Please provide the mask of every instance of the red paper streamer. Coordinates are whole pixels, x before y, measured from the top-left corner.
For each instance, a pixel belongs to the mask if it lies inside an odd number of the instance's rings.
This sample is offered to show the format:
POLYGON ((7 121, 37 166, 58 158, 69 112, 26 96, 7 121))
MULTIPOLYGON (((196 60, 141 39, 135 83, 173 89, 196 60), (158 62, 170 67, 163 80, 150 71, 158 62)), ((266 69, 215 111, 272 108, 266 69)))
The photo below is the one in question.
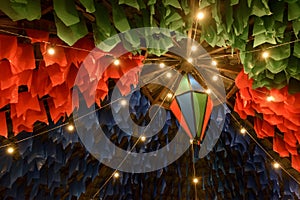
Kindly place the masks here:
MULTIPOLYGON (((17 134, 22 131, 27 131, 31 132, 33 129, 33 124, 37 121, 43 122, 47 124, 48 120, 42 98, 47 100, 50 111, 51 120, 55 123, 60 119, 72 114, 73 110, 79 107, 79 97, 75 89, 72 97, 73 88, 79 67, 83 67, 87 70, 86 77, 81 77, 82 83, 78 87, 82 93, 88 106, 92 106, 96 102, 100 107, 100 101, 104 99, 108 93, 108 79, 112 79, 117 82, 122 76, 122 80, 117 85, 123 95, 127 94, 130 90, 131 85, 136 85, 138 82, 138 74, 142 66, 143 56, 135 56, 130 53, 123 55, 120 59, 120 65, 116 66, 112 64, 114 59, 113 55, 125 49, 121 45, 117 45, 111 52, 107 53, 95 49, 93 40, 86 38, 81 39, 70 48, 66 48, 64 43, 60 40, 56 38, 49 38, 49 33, 42 31, 38 31, 30 29, 26 31, 31 40, 31 43, 40 43, 40 49, 43 57, 37 68, 32 44, 19 44, 15 36, 0 35, 0 65, 1 69, 0 78, 0 108, 10 104, 11 112, 10 116, 12 120, 14 133, 17 134), (55 50, 55 54, 49 55, 46 50, 52 46, 55 50), (26 86, 28 91, 18 93, 19 86, 26 86), (91 64, 98 66, 94 68, 87 67, 91 64), (94 95, 96 98, 89 98, 94 95), (100 78, 95 76, 100 74, 100 78), (107 69, 103 68, 108 65, 107 69), (92 60, 86 58, 93 58, 92 60), (90 83, 91 80, 95 82, 90 83), (88 70, 93 69, 93 71, 88 70)), ((3 112, 0 112, 0 135, 7 137, 6 121, 3 112)))
POLYGON ((289 94, 287 86, 281 89, 273 89, 269 90, 265 88, 252 89, 252 79, 249 80, 247 75, 243 71, 236 77, 236 84, 239 90, 236 94, 236 100, 234 109, 244 120, 248 115, 254 117, 254 128, 258 137, 260 138, 269 137, 274 137, 273 142, 273 149, 281 155, 279 156, 287 156, 292 155, 292 164, 294 168, 300 171, 300 161, 299 154, 297 151, 297 145, 300 141, 300 93, 293 94, 289 94), (283 138, 280 138, 274 134, 274 128, 277 127, 283 134, 283 138), (262 114, 262 120, 255 117, 255 113, 259 113, 262 114), (267 96, 273 96, 275 101, 267 101, 267 96))
POLYGON ((8 133, 7 128, 6 119, 5 112, 0 112, 0 135, 6 137, 7 137, 8 133))

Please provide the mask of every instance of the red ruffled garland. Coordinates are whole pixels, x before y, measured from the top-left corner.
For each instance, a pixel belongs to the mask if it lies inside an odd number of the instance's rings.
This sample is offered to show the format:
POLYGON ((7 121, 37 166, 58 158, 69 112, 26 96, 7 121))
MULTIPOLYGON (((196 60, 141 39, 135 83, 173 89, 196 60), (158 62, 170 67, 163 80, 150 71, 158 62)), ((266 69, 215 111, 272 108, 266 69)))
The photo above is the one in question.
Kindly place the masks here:
POLYGON ((277 89, 273 89, 269 90, 265 88, 252 89, 253 80, 248 78, 248 75, 242 71, 237 77, 235 81, 239 90, 236 94, 236 98, 234 110, 239 114, 242 119, 246 119, 248 115, 254 116, 254 128, 258 137, 260 138, 269 137, 273 137, 273 150, 279 153, 280 157, 286 157, 290 155, 292 156, 292 166, 300 172, 300 156, 297 150, 297 144, 300 143, 300 93, 294 94, 292 95, 288 93, 288 88, 286 87, 279 90, 277 89), (276 126, 283 134, 283 138, 273 133, 276 126), (255 113, 261 113, 264 120, 262 120, 255 116, 255 113), (273 101, 267 101, 268 96, 274 97, 273 101))
MULTIPOLYGON (((47 115, 42 98, 46 96, 46 100, 49 108, 51 119, 56 123, 61 117, 68 116, 73 112, 72 103, 72 90, 79 67, 86 67, 81 63, 88 62, 86 58, 95 47, 92 40, 85 38, 80 40, 71 48, 62 47, 63 42, 56 38, 49 38, 49 33, 43 31, 31 30, 27 30, 27 34, 31 39, 31 44, 20 44, 15 36, 0 35, 0 66, 1 70, 0 77, 0 108, 10 104, 10 116, 12 120, 14 133, 17 134, 22 131, 33 132, 33 124, 37 121, 48 123, 47 115), (36 59, 34 55, 33 43, 39 43, 43 58, 39 63, 38 69, 36 66, 36 59), (46 54, 50 44, 54 44, 55 54, 53 55, 46 54), (23 85, 27 86, 28 91, 19 93, 18 88, 23 85), (77 49, 75 47, 88 50, 86 51, 77 49)), ((99 81, 94 83, 94 88, 87 87, 84 81, 79 87, 89 107, 96 102, 100 106, 100 100, 104 99, 108 92, 108 87, 107 80, 111 78, 117 81, 122 77, 122 81, 117 84, 122 94, 129 93, 131 85, 136 85, 138 81, 137 75, 141 68, 144 57, 127 53, 120 58, 120 65, 116 66, 112 64, 105 69, 101 77, 97 77, 99 81), (95 99, 91 100, 92 92, 96 94, 95 99)), ((114 60, 114 56, 109 56, 123 49, 120 44, 110 52, 106 53, 99 50, 95 51, 93 56, 101 69, 101 61, 109 59, 110 63, 114 60)), ((7 137, 7 128, 5 110, 0 113, 0 135, 7 137)), ((90 81, 97 72, 89 72, 81 79, 90 81)), ((74 108, 79 106, 78 98, 73 100, 74 108)))

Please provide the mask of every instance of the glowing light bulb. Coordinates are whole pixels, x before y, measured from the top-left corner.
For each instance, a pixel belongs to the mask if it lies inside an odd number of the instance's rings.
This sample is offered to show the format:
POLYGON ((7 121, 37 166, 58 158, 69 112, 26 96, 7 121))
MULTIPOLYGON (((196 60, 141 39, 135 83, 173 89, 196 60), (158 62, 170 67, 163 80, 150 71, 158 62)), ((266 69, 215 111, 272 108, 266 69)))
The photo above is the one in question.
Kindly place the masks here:
POLYGON ((196 51, 197 49, 197 48, 194 44, 191 48, 191 51, 196 51))
POLYGON ((197 17, 198 20, 200 20, 204 18, 204 13, 202 12, 198 12, 197 17))
POLYGON ((9 154, 13 154, 14 152, 14 148, 12 147, 8 147, 7 150, 8 155, 9 154))
POLYGON ((217 63, 214 59, 211 64, 214 66, 217 66, 217 63))
POLYGON ((197 178, 194 178, 193 181, 193 183, 197 184, 199 181, 197 178))
POLYGON ((167 95, 167 99, 168 97, 169 99, 173 97, 173 94, 172 93, 168 93, 167 95))
POLYGON ((122 99, 121 101, 120 99, 120 105, 122 106, 126 106, 127 104, 127 100, 126 99, 122 99))
POLYGON ((211 89, 207 88, 209 89, 207 89, 204 91, 208 94, 211 94, 211 89))
POLYGON ((193 60, 192 58, 188 58, 187 60, 190 64, 191 62, 192 64, 193 60))
POLYGON ((114 61, 114 65, 119 65, 120 63, 121 62, 117 59, 115 60, 114 61))
POLYGON ((279 169, 280 168, 280 164, 276 162, 275 163, 274 161, 273 166, 275 169, 279 169))
POLYGON ((164 68, 165 66, 165 64, 164 63, 160 63, 159 66, 160 68, 164 68))
POLYGON ((115 172, 114 175, 115 178, 119 178, 120 174, 117 172, 115 172))
POLYGON ((141 136, 140 138, 143 143, 146 139, 146 137, 145 136, 141 136))
POLYGON ((266 59, 267 58, 269 57, 269 53, 267 52, 263 52, 262 55, 262 57, 266 59))
POLYGON ((246 133, 246 129, 243 127, 242 129, 241 127, 240 133, 245 134, 246 133))
POLYGON ((67 127, 67 130, 70 132, 74 131, 75 128, 73 124, 69 124, 67 127))
POLYGON ((173 77, 172 76, 172 75, 169 71, 167 74, 166 72, 166 77, 169 78, 173 77))
POLYGON ((55 49, 53 47, 49 47, 51 48, 48 48, 47 53, 50 55, 54 55, 55 53, 55 49))
POLYGON ((212 78, 213 81, 217 81, 218 80, 218 76, 216 75, 215 74, 212 78))
POLYGON ((276 99, 272 96, 268 96, 266 100, 269 102, 271 102, 275 100, 276 99))

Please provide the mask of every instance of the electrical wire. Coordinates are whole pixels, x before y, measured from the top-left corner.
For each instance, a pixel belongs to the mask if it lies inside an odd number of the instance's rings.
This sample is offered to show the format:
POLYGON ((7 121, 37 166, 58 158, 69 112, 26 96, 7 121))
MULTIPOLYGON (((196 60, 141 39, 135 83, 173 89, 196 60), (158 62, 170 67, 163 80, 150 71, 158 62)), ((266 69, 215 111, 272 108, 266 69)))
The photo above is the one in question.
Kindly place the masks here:
MULTIPOLYGON (((50 132, 58 129, 69 124, 69 122, 66 122, 60 125, 50 129, 36 134, 22 139, 20 140, 15 141, 14 143, 19 143, 27 140, 33 138, 37 137, 50 132)), ((73 119, 73 121, 77 121, 78 120, 94 113, 104 108, 111 106, 112 104, 117 102, 123 98, 121 97, 104 105, 86 114, 73 119)), ((165 70, 165 71, 161 73, 157 76, 156 76, 152 79, 145 83, 145 85, 152 82, 153 81, 163 76, 167 73, 168 73, 168 70, 165 70)), ((133 94, 134 92, 139 90, 139 88, 135 88, 131 90, 131 92, 127 95, 133 94)), ((8 146, 9 146, 9 144, 5 144, 5 145, 0 146, 0 149, 4 148, 8 146)), ((40 127, 43 128, 45 127, 40 127)))
MULTIPOLYGON (((192 154, 192 159, 193 173, 193 177, 196 178, 196 169, 194 159, 194 145, 192 142, 191 146, 192 154)), ((197 189, 197 183, 194 182, 194 188, 195 192, 194 190, 195 196, 195 200, 198 200, 197 189)))
MULTIPOLYGON (((257 138, 254 138, 246 129, 246 134, 261 148, 272 161, 276 161, 270 153, 255 139, 257 138)), ((300 181, 299 181, 291 174, 282 166, 280 164, 281 170, 282 168, 284 172, 300 185, 300 181)), ((230 113, 231 118, 235 120, 237 124, 241 127, 242 126, 239 121, 235 118, 233 114, 230 111, 229 115, 230 113)), ((217 94, 216 96, 212 90, 212 94, 214 94, 214 95, 221 104, 223 104, 222 100, 218 98, 217 94)))
MULTIPOLYGON (((15 141, 15 143, 19 143, 38 136, 48 133, 61 127, 65 126, 70 123, 67 122, 46 131, 41 132, 37 134, 27 137, 17 141, 15 141)), ((247 131, 246 130, 247 135, 262 149, 271 160, 276 161, 268 151, 266 151, 264 147, 247 131)), ((296 39, 296 40, 291 41, 274 45, 269 47, 266 47, 264 50, 267 50, 272 49, 286 45, 292 44, 300 41, 300 39, 296 39)), ((2 29, 0 29, 0 33, 1 32, 19 37, 32 40, 33 38, 23 35, 12 32, 2 29)), ((93 51, 77 47, 69 46, 60 44, 56 44, 54 45, 59 46, 65 48, 88 52, 92 52, 93 51)), ((118 170, 116 169, 113 174, 112 174, 95 194, 92 198, 95 198, 111 179, 118 170)), ((141 135, 136 142, 134 144, 130 151, 120 164, 118 167, 119 168, 125 161, 130 152, 133 150, 139 141, 141 137, 141 135)), ((287 174, 295 181, 299 184, 300 184, 300 182, 292 175, 282 166, 280 165, 281 169, 287 174)), ((244 51, 240 51, 240 53, 252 53, 261 51, 264 49, 252 49, 254 50, 244 51)), ((111 102, 102 107, 97 109, 92 112, 93 113, 103 108, 112 104, 114 102, 111 102)), ((193 168, 194 178, 196 175, 195 164, 193 161, 193 168)), ((230 113, 231 117, 240 125, 239 121, 236 119, 232 113, 230 113)), ((195 199, 197 199, 197 195, 196 184, 195 185, 195 199)), ((43 43, 48 44, 52 44, 48 41, 40 41, 43 43)), ((7 145, 0 146, 0 149, 8 146, 11 144, 5 144, 7 145)), ((236 55, 235 54, 233 55, 226 55, 218 56, 220 57, 232 56, 236 55)), ((192 155, 194 158, 194 152, 193 143, 192 145, 192 149, 193 155, 192 155)), ((193 37, 191 38, 195 39, 196 35, 196 31, 193 37)), ((196 27, 195 27, 197 30, 198 19, 196 22, 196 27)), ((108 53, 104 55, 113 56, 113 55, 108 53)), ((254 90, 263 93, 265 93, 259 90, 254 90)), ((214 55, 214 59, 219 57, 214 55)), ((164 103, 166 96, 162 102, 163 103, 164 103)), ((79 118, 75 119, 73 120, 78 120, 79 118)), ((86 115, 91 114, 90 112, 86 115)), ((217 99, 219 99, 216 94, 217 99)), ((85 116, 81 116, 79 117, 83 117, 85 116)), ((118 101, 119 99, 115 100, 118 101)), ((224 102, 219 101, 222 103, 224 102)), ((214 95, 213 91, 212 92, 214 95)))
MULTIPOLYGON (((290 44, 295 43, 300 41, 300 39, 295 39, 297 40, 290 41, 283 43, 281 43, 267 47, 264 49, 255 49, 247 51, 240 51, 240 53, 252 53, 265 50, 271 49, 279 47, 290 44)), ((16 33, 2 29, 0 29, 0 33, 1 32, 12 35, 23 38, 33 40, 31 39, 35 39, 34 38, 24 35, 16 33)), ((94 52, 90 50, 77 47, 70 46, 61 44, 56 44, 54 45, 59 46, 64 48, 68 48, 81 51, 90 52, 94 52)), ((47 41, 41 41, 41 43, 51 44, 51 42, 47 41)), ((221 57, 234 56, 231 54, 229 55, 223 55, 219 57, 221 57)), ((115 56, 112 54, 107 53, 104 55, 111 56, 115 56)), ((196 37, 196 33, 195 32, 194 35, 191 37, 194 38, 196 37)), ((220 58, 218 57, 213 57, 216 58, 220 58)), ((197 24, 196 22, 196 26, 197 28, 197 24)))
MULTIPOLYGON (((246 130, 246 134, 257 144, 272 161, 277 162, 269 152, 257 141, 255 137, 251 136, 253 135, 249 133, 247 129, 246 130)), ((299 181, 292 175, 282 166, 280 164, 280 168, 295 181, 300 185, 300 181, 299 181)), ((241 124, 239 122, 232 113, 230 113, 231 117, 235 120, 237 124, 241 126, 241 124)))
MULTIPOLYGON (((115 170, 114 171, 104 183, 97 191, 93 196, 93 199, 97 198, 96 197, 101 191, 109 182, 114 175, 126 160, 129 155, 133 150, 140 140, 142 136, 141 134, 139 137, 130 150, 131 151, 128 151, 126 155, 122 160, 115 170)), ((177 81, 180 76, 178 74, 175 80, 176 81, 173 81, 171 88, 172 90, 175 85, 177 81)), ((160 106, 161 108, 167 98, 167 96, 165 96, 160 104, 160 106)), ((158 109, 157 109, 153 116, 153 118, 157 115, 158 111, 158 109)), ((146 127, 144 131, 146 131, 150 124, 150 122, 146 127)))
MULTIPOLYGON (((64 48, 76 50, 81 51, 87 52, 91 53, 95 51, 94 50, 90 50, 82 48, 71 46, 60 44, 56 44, 58 43, 52 44, 51 42, 42 40, 40 43, 46 43, 44 44, 52 45, 64 48)), ((2 29, 0 29, 0 33, 1 32, 8 34, 13 35, 17 37, 23 38, 31 40, 34 39, 34 38, 24 35, 16 33, 2 29)), ((104 55, 102 56, 107 56, 116 57, 113 54, 106 52, 105 53, 103 52, 104 55)), ((128 56, 120 56, 119 59, 124 59, 128 58, 128 56)), ((139 58, 132 56, 131 59, 141 59, 139 58)))

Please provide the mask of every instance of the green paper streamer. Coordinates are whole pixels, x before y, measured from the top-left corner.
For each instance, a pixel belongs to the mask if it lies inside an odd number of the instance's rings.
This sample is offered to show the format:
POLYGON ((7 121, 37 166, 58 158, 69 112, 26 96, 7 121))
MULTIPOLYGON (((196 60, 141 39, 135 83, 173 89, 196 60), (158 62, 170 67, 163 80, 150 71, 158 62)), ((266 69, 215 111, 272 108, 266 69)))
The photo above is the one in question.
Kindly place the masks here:
POLYGON ((57 16, 66 26, 70 26, 76 24, 80 22, 79 16, 75 6, 74 0, 53 0, 53 4, 55 12, 57 16))

